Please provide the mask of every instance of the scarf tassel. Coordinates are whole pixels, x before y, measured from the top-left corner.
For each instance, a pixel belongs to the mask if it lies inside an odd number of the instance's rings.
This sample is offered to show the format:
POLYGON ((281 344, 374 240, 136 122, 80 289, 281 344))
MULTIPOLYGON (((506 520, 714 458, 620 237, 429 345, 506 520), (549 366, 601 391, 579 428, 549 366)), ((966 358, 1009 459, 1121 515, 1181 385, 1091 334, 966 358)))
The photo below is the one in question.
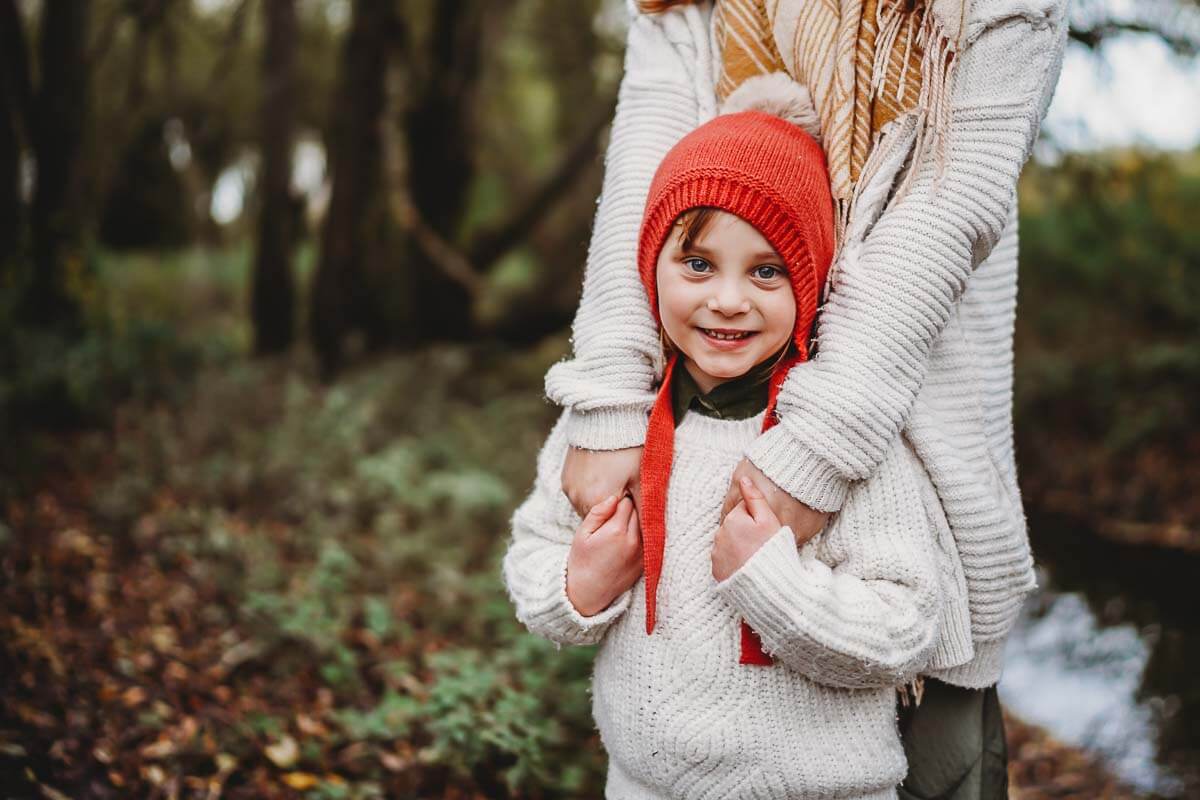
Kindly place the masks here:
MULTIPOLYGON (((903 100, 908 83, 913 46, 923 48, 920 63, 920 92, 915 106, 919 117, 917 136, 913 146, 911 165, 895 192, 895 201, 902 199, 910 189, 926 153, 932 148, 935 153, 937 167, 933 187, 934 193, 939 190, 947 162, 951 116, 951 92, 959 47, 958 41, 947 32, 932 10, 932 2, 918 2, 915 6, 907 0, 882 0, 875 8, 875 25, 877 33, 871 58, 870 79, 868 98, 873 100, 887 91, 886 83, 891 59, 898 41, 903 41, 904 52, 895 92, 896 99, 903 100)), ((857 191, 848 197, 836 199, 835 230, 839 249, 843 245, 855 207, 857 191)), ((861 184, 865 179, 878 148, 881 131, 875 131, 868 156, 856 183, 861 184)), ((832 270, 825 285, 832 285, 832 270)))

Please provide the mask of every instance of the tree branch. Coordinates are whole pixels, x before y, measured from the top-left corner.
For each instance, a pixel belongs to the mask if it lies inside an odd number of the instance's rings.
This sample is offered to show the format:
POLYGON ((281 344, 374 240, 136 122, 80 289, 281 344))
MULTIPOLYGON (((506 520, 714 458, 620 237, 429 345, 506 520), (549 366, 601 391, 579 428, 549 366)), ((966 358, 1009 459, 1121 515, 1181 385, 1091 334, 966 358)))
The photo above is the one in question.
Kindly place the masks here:
POLYGON ((468 249, 470 262, 484 270, 529 235, 559 199, 574 183, 580 173, 580 165, 593 156, 597 149, 599 137, 608 126, 615 110, 616 96, 600 105, 581 136, 568 150, 557 165, 535 190, 531 192, 507 219, 478 234, 468 249))
POLYGON ((1192 57, 1200 54, 1200 38, 1184 32, 1169 19, 1165 19, 1160 22, 1134 21, 1126 21, 1109 19, 1085 26, 1072 26, 1069 31, 1069 38, 1094 51, 1104 42, 1118 35, 1129 33, 1151 35, 1160 39, 1178 55, 1192 57))
POLYGON ((222 47, 208 79, 207 84, 210 89, 214 89, 231 74, 231 67, 234 55, 241 45, 249 17, 252 0, 241 0, 232 13, 228 32, 223 38, 222 47))
POLYGON ((453 280, 464 288, 472 297, 476 297, 483 291, 484 281, 479 271, 468 258, 438 234, 421 215, 409 198, 405 195, 396 199, 396 216, 401 228, 410 235, 427 258, 453 280))

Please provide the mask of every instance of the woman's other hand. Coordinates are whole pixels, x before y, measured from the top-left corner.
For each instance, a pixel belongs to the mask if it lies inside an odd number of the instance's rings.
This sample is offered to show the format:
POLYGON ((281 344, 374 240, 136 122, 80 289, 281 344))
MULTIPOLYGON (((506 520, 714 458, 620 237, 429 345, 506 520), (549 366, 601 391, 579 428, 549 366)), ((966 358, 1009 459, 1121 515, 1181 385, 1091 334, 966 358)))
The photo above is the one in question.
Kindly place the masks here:
POLYGON ((613 495, 619 496, 628 492, 632 495, 634 505, 640 510, 640 485, 639 476, 643 448, 641 446, 607 451, 596 451, 570 447, 565 460, 561 476, 563 490, 571 504, 581 517, 586 517, 594 506, 613 495))

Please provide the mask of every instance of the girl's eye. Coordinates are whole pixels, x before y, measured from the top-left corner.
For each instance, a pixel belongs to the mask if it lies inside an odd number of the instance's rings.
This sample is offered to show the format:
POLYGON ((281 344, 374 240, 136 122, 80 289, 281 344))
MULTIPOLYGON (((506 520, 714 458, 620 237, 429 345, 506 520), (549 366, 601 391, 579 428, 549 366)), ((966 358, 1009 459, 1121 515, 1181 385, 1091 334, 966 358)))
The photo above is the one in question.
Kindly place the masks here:
POLYGON ((771 280, 782 274, 782 270, 777 267, 769 265, 762 265, 754 269, 756 277, 762 280, 771 280))
POLYGON ((710 265, 704 259, 693 257, 684 259, 684 263, 690 271, 701 273, 706 272, 710 265))

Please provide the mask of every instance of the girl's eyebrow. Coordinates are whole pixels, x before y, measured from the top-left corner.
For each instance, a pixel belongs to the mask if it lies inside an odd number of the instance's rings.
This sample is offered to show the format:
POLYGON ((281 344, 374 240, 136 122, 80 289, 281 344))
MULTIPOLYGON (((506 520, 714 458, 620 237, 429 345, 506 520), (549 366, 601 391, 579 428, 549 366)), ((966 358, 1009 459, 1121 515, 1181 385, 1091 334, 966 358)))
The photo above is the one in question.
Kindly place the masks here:
MULTIPOLYGON (((693 242, 691 244, 682 247, 683 254, 693 254, 698 255, 710 260, 716 260, 716 254, 710 250, 697 243, 693 242)), ((782 261, 782 257, 772 249, 771 251, 760 251, 752 254, 751 259, 757 263, 759 262, 782 261)))

